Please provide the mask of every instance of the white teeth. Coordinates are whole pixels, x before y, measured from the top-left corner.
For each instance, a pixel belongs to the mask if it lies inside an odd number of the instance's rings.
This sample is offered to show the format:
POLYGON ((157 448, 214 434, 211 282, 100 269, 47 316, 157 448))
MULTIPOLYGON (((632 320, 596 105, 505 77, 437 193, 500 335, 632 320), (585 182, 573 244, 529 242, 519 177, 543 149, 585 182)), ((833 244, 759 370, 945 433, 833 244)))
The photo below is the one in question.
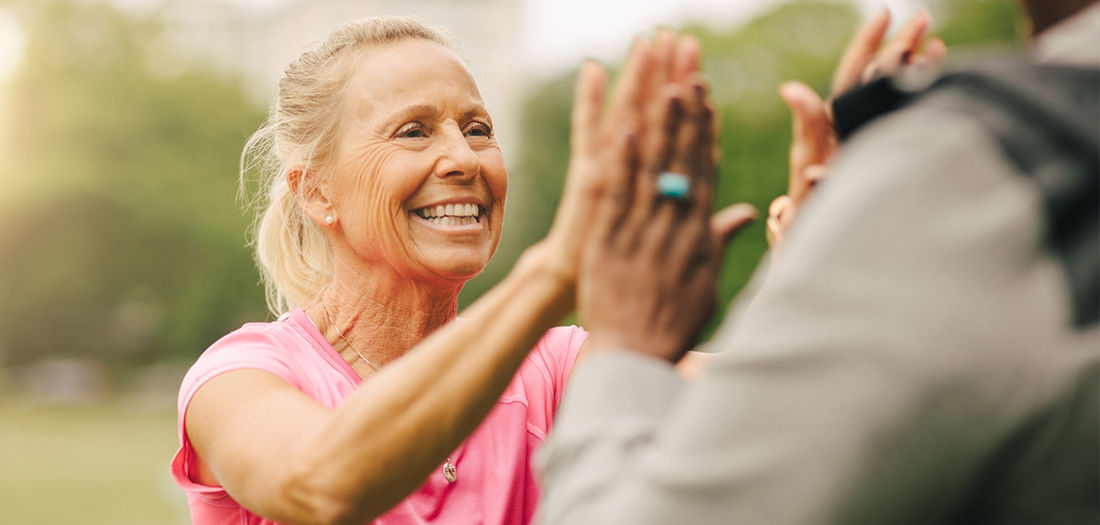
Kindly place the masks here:
POLYGON ((436 217, 426 218, 427 221, 437 225, 451 226, 454 225, 469 225, 476 224, 478 221, 476 217, 467 216, 463 217, 444 216, 442 217, 436 217))
POLYGON ((430 206, 416 210, 413 212, 422 218, 427 219, 436 224, 472 224, 476 223, 480 213, 480 207, 476 204, 451 204, 430 206))

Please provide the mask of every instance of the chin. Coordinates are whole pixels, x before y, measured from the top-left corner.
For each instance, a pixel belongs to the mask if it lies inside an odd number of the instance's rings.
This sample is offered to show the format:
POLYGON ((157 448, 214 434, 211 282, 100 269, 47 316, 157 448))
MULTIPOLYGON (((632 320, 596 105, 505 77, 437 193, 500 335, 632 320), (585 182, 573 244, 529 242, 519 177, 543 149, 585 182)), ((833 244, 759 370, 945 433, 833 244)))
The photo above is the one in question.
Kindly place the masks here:
POLYGON ((449 261, 445 264, 426 264, 425 266, 431 274, 448 282, 457 282, 464 283, 477 276, 483 271, 488 262, 488 258, 480 258, 476 260, 455 260, 449 261))

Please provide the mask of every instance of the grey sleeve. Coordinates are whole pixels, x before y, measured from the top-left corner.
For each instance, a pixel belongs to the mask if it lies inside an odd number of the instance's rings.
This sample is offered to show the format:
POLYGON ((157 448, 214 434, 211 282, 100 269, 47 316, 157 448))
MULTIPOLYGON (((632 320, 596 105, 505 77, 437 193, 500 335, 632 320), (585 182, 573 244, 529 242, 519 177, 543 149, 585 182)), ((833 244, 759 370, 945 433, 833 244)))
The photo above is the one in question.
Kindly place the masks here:
POLYGON ((1057 263, 1039 251, 1042 227, 1040 201, 1028 182, 1005 163, 978 124, 951 113, 906 112, 884 120, 856 138, 835 165, 830 178, 807 205, 768 281, 733 329, 724 326, 709 346, 722 352, 699 381, 681 385, 668 368, 624 352, 594 357, 576 370, 544 455, 544 497, 540 516, 544 525, 689 524, 926 523, 944 519, 959 503, 957 494, 978 475, 981 463, 1015 421, 1042 404, 1056 378, 1036 353, 1069 315, 1057 263))

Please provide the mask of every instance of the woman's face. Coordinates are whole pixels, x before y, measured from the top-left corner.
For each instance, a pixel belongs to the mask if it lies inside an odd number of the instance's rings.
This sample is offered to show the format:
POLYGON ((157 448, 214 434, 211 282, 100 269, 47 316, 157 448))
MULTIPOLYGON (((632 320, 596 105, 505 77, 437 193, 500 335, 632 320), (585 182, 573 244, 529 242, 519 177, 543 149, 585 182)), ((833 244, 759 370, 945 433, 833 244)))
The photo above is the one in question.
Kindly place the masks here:
POLYGON ((501 152, 493 133, 492 124, 476 85, 463 63, 448 49, 426 41, 410 40, 366 51, 346 86, 341 126, 339 130, 335 160, 329 184, 341 234, 356 257, 374 267, 382 265, 396 271, 402 278, 420 280, 464 281, 478 274, 492 256, 500 237, 507 184, 507 176, 501 152))

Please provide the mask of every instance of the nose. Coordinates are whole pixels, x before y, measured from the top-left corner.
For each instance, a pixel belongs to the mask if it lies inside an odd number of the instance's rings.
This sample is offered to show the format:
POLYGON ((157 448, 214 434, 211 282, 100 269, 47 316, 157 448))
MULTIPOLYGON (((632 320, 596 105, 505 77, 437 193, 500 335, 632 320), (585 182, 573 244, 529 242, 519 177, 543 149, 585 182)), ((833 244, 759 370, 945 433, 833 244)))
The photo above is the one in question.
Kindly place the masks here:
POLYGON ((465 179, 477 176, 480 171, 480 162, 476 153, 471 147, 461 130, 456 127, 450 127, 439 138, 441 142, 439 145, 440 153, 436 163, 435 175, 442 178, 456 178, 465 179))

